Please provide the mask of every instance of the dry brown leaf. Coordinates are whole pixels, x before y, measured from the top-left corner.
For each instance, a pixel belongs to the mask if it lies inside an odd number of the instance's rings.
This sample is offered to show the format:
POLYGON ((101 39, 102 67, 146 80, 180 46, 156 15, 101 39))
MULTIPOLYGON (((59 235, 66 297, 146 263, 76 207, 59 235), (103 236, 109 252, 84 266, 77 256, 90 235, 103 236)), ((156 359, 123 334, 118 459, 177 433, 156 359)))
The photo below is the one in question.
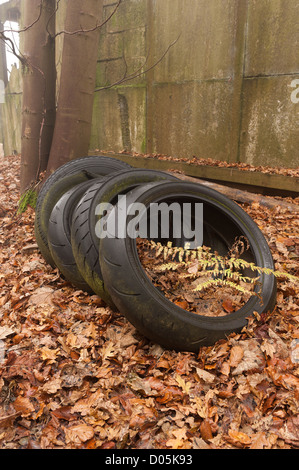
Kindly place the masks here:
POLYGON ((182 377, 177 374, 176 373, 175 379, 180 387, 181 387, 184 393, 189 394, 190 390, 192 387, 192 383, 190 382, 186 382, 182 377))
POLYGON ((13 328, 6 326, 2 326, 4 327, 0 327, 0 340, 2 340, 13 334, 15 334, 15 330, 13 328))
POLYGON ((228 376, 230 373, 230 366, 229 362, 226 361, 222 363, 220 370, 221 374, 226 375, 224 376, 228 376))
POLYGON ((61 387, 61 380, 60 378, 56 378, 47 382, 43 385, 42 390, 46 393, 51 394, 55 394, 61 387))
POLYGON ((79 424, 68 428, 64 427, 64 429, 66 437, 66 442, 69 443, 78 443, 83 442, 83 443, 93 438, 95 433, 93 427, 85 424, 79 424))
POLYGON ((259 344, 257 340, 253 339, 248 339, 250 340, 240 341, 239 345, 243 350, 244 354, 241 360, 232 372, 232 375, 237 375, 242 374, 245 372, 263 369, 265 365, 265 359, 259 344))
POLYGON ((16 411, 20 413, 22 417, 26 417, 35 411, 35 409, 32 403, 29 398, 18 396, 14 402, 14 407, 16 411))
POLYGON ((30 296, 29 303, 34 305, 36 306, 45 304, 46 305, 52 305, 53 303, 53 295, 55 291, 52 288, 48 287, 43 287, 36 289, 34 293, 30 296))
POLYGON ((237 444, 240 444, 246 446, 250 445, 251 443, 251 437, 246 434, 242 432, 231 430, 229 430, 228 435, 229 433, 229 437, 237 444))
POLYGON ((244 354, 244 351, 242 347, 238 345, 234 346, 233 346, 231 350, 229 359, 229 363, 231 367, 237 367, 243 358, 244 354))
POLYGON ((196 368, 196 372, 199 378, 203 380, 208 383, 212 383, 214 382, 216 377, 212 374, 202 369, 196 368))
POLYGON ((60 354, 60 350, 59 348, 55 349, 50 349, 46 347, 42 348, 41 348, 38 350, 42 359, 48 361, 48 363, 52 363, 56 361, 59 354, 60 354))
POLYGON ((228 313, 234 312, 235 308, 231 300, 232 299, 226 299, 222 302, 222 306, 224 310, 228 313))
POLYGON ((201 423, 200 427, 200 431, 202 438, 206 441, 208 441, 213 438, 213 436, 211 426, 208 420, 206 419, 201 423))
POLYGON ((251 441, 250 448, 251 449, 263 449, 269 447, 269 441, 267 440, 265 432, 258 432, 257 434, 253 436, 251 441))

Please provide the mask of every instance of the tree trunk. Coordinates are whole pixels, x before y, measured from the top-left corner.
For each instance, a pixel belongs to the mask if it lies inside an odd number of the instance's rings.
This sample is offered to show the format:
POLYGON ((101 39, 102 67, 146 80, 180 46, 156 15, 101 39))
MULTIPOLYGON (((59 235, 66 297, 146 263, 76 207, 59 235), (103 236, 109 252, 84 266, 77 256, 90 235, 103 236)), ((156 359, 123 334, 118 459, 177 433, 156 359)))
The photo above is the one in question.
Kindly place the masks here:
POLYGON ((24 3, 24 28, 29 27, 24 33, 23 52, 25 59, 23 63, 23 90, 21 164, 21 194, 38 178, 40 172, 44 171, 47 166, 54 129, 56 100, 55 94, 56 90, 55 47, 54 37, 55 33, 55 0, 31 0, 24 3))
POLYGON ((53 171, 68 161, 88 154, 90 140, 94 92, 96 80, 96 68, 98 55, 99 33, 99 25, 102 21, 103 0, 70 0, 67 4, 60 84, 55 128, 46 176, 50 175, 53 171))

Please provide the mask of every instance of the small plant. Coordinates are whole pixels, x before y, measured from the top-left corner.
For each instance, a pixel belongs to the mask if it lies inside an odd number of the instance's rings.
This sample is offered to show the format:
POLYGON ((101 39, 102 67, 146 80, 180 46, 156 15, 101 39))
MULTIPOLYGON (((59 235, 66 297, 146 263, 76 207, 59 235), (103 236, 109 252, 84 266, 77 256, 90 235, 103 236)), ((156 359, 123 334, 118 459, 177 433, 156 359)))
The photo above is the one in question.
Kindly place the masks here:
POLYGON ((37 200, 37 193, 35 189, 30 188, 22 195, 18 203, 18 207, 17 214, 19 215, 25 212, 29 206, 35 209, 37 200))
POLYGON ((227 256, 221 256, 216 252, 213 253, 209 247, 201 246, 194 250, 190 250, 187 245, 185 248, 172 246, 172 242, 168 242, 166 246, 152 240, 148 242, 150 249, 155 251, 155 258, 162 257, 164 262, 153 267, 153 270, 161 273, 169 271, 177 271, 180 278, 186 280, 197 280, 196 285, 193 289, 194 292, 202 291, 211 287, 230 287, 244 294, 259 295, 258 290, 253 288, 258 285, 258 281, 261 274, 272 275, 278 278, 284 278, 294 282, 298 282, 299 278, 288 273, 260 267, 251 262, 250 263, 239 257, 250 247, 246 240, 239 238, 234 244, 227 256), (246 269, 247 276, 244 274, 246 269))

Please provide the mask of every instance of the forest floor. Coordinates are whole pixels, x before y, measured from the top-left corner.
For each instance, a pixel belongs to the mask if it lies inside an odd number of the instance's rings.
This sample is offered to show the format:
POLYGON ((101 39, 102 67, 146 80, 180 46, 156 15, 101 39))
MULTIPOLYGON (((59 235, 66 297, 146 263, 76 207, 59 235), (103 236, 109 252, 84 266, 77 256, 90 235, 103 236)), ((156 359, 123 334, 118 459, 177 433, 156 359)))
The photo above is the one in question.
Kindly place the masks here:
MULTIPOLYGON (((208 347, 202 347, 198 354, 166 350, 142 337, 121 313, 111 311, 97 296, 77 291, 60 276, 58 271, 46 264, 39 252, 34 238, 34 210, 30 208, 21 215, 17 214, 19 194, 19 156, 10 156, 0 160, 0 287, 0 448, 5 449, 223 449, 238 448, 261 449, 291 449, 299 447, 299 324, 298 284, 278 278, 277 306, 272 313, 252 316, 243 331, 208 347)), ((271 210, 256 204, 240 204, 259 226, 266 238, 272 251, 276 269, 299 276, 299 215, 280 208, 277 197, 277 206, 271 210)))

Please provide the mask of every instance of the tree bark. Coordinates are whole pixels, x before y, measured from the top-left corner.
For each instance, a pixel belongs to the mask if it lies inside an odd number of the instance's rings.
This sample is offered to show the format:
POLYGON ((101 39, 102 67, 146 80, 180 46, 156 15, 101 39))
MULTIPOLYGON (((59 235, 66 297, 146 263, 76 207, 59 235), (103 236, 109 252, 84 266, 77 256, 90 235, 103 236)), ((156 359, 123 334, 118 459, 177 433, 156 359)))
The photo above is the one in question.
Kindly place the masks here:
POLYGON ((93 103, 96 80, 96 71, 100 30, 98 26, 102 23, 103 5, 103 0, 69 0, 67 4, 60 84, 55 127, 51 150, 46 174, 46 178, 56 169, 68 161, 88 154, 91 130, 93 103))
POLYGON ((45 170, 47 166, 53 134, 55 120, 56 94, 55 43, 54 39, 55 33, 55 0, 31 0, 24 3, 24 28, 29 28, 24 32, 23 53, 23 90, 22 123, 21 168, 21 193, 25 192, 28 187, 37 180, 39 173, 45 170))

